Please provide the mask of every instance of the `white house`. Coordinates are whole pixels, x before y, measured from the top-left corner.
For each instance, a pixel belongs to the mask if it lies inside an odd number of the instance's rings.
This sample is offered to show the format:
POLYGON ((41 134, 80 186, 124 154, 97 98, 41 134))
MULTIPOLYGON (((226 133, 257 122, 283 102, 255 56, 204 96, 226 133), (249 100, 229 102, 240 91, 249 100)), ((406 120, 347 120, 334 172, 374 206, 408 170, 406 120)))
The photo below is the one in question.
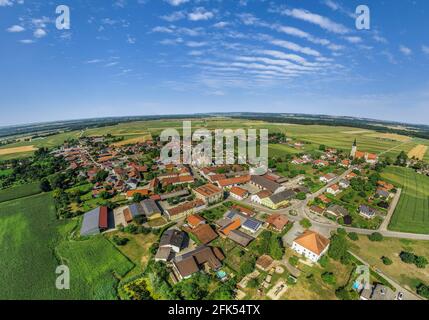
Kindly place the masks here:
POLYGON ((269 191, 267 190, 263 190, 257 193, 252 195, 251 197, 251 201, 260 204, 262 204, 262 199, 270 197, 273 194, 269 191))
POLYGON ((336 175, 332 173, 329 173, 319 178, 320 181, 324 183, 329 183, 336 179, 336 175))
POLYGON ((247 198, 249 194, 248 191, 242 188, 235 186, 231 188, 229 192, 230 192, 230 196, 235 199, 241 201, 247 198))
POLYGON ((308 230, 303 233, 303 234, 299 236, 293 241, 292 245, 292 249, 299 254, 304 256, 308 259, 313 262, 317 262, 327 251, 329 247, 329 240, 318 233, 308 230))
POLYGON ((334 184, 327 188, 327 193, 329 193, 335 196, 340 193, 341 193, 341 191, 340 187, 336 184, 334 184))

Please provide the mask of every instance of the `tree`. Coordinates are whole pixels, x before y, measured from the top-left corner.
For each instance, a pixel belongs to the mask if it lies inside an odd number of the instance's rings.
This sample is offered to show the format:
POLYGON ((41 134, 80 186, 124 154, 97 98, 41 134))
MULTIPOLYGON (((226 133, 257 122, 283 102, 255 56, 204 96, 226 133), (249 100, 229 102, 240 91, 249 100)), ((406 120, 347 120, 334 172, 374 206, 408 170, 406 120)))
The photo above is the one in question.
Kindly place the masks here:
POLYGON ((101 170, 97 172, 95 177, 94 180, 96 182, 101 182, 105 181, 105 180, 108 176, 108 172, 104 170, 101 170))
POLYGON ((415 257, 416 256, 412 253, 404 251, 402 251, 399 256, 402 262, 410 264, 414 263, 415 257))
POLYGON ((425 268, 428 263, 427 259, 425 257, 421 256, 416 256, 415 259, 414 263, 417 267, 422 269, 425 268))
POLYGON ((319 150, 322 151, 326 151, 326 146, 322 144, 322 145, 319 146, 319 150))
POLYGON ((347 240, 343 236, 336 234, 331 237, 330 245, 328 251, 328 255, 333 259, 339 261, 343 258, 341 257, 348 255, 348 245, 347 240))
POLYGON ((297 192, 296 199, 301 200, 305 200, 306 198, 306 193, 304 192, 299 192, 298 194, 297 192))
POLYGON ((142 194, 138 193, 134 193, 133 196, 133 200, 132 200, 134 203, 138 203, 144 200, 145 198, 142 194))
POLYGON ((281 244, 281 238, 276 236, 275 234, 271 234, 271 237, 269 241, 269 255, 275 260, 281 260, 283 256, 284 252, 283 248, 281 244))
POLYGON ((397 156, 395 164, 399 166, 405 167, 407 163, 408 159, 408 158, 407 154, 403 151, 402 150, 398 156, 397 156))
POLYGON ((369 240, 374 242, 378 242, 383 241, 383 235, 377 232, 375 232, 368 236, 368 238, 369 240))
POLYGON ((119 235, 115 235, 112 237, 112 241, 117 245, 120 246, 124 246, 129 240, 128 238, 124 238, 117 236, 119 235))
POLYGON ((353 241, 355 241, 359 240, 359 238, 357 234, 358 233, 353 232, 349 232, 351 233, 348 233, 348 237, 353 241))
POLYGON ((417 287, 417 293, 423 297, 427 299, 429 299, 429 286, 422 283, 420 283, 417 287))
POLYGON ((384 256, 381 258, 384 265, 391 265, 393 263, 391 259, 385 256, 384 256))
POLYGON ((52 190, 51 184, 50 184, 48 179, 47 178, 43 178, 41 181, 40 185, 40 189, 44 192, 48 192, 52 190))
POLYGON ((299 258, 295 256, 291 256, 289 259, 289 263, 293 266, 296 266, 298 264, 299 258))
POLYGON ((305 229, 309 229, 312 225, 309 219, 305 218, 300 221, 300 225, 305 229))

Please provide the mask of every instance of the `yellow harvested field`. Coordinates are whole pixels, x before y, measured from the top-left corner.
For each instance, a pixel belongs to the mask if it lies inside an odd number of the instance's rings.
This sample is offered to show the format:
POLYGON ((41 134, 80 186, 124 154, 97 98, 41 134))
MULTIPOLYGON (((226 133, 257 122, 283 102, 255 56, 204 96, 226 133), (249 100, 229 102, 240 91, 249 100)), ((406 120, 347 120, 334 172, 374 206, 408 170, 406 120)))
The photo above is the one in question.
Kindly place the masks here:
POLYGON ((126 139, 122 141, 117 142, 111 145, 118 147, 131 144, 135 144, 147 141, 147 140, 151 140, 152 136, 149 134, 147 135, 146 135, 134 138, 126 139))
POLYGON ((341 133, 348 134, 361 134, 371 132, 368 130, 351 130, 349 131, 344 131, 341 133))
POLYGON ((0 149, 0 155, 7 155, 11 154, 20 153, 29 152, 37 150, 38 149, 33 146, 24 146, 20 147, 14 147, 10 148, 0 149))
POLYGON ((373 137, 383 139, 396 141, 401 142, 408 142, 412 139, 410 137, 396 134, 387 133, 381 134, 383 133, 377 133, 373 134, 367 135, 369 137, 373 137))
POLYGON ((413 149, 409 151, 408 156, 409 158, 413 158, 413 157, 420 160, 423 160, 425 153, 427 152, 428 146, 423 145, 419 145, 413 148, 413 149))

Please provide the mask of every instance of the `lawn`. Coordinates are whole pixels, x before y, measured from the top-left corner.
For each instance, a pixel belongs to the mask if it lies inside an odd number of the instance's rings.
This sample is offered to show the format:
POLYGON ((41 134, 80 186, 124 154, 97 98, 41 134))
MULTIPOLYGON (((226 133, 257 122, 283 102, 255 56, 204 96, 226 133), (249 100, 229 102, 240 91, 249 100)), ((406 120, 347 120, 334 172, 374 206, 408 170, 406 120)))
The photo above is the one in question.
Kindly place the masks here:
POLYGON ((411 264, 406 264, 401 261, 399 257, 400 252, 403 251, 413 252, 414 254, 423 256, 429 259, 429 241, 405 240, 406 239, 386 238, 380 242, 370 242, 367 236, 359 236, 359 241, 352 242, 351 249, 352 251, 375 268, 379 269, 388 276, 395 280, 409 289, 415 291, 415 286, 421 281, 429 285, 429 266, 422 270, 411 264), (385 256, 391 259, 393 263, 387 266, 382 263, 381 256, 385 256))
POLYGON ((389 230, 417 233, 429 234, 429 177, 415 173, 412 169, 397 167, 387 167, 382 174, 383 179, 387 180, 395 185, 403 188, 401 197, 390 222, 389 230))
POLYGON ((72 241, 67 239, 77 224, 77 220, 57 221, 53 199, 49 193, 45 193, 14 200, 0 204, 0 265, 0 299, 115 299, 117 279, 123 276, 135 265, 124 256, 106 239, 102 236, 95 237, 84 241, 72 241), (56 276, 55 269, 60 263, 59 259, 69 266, 71 275, 70 290, 56 290, 55 285, 56 276))
POLYGON ((40 187, 39 188, 40 183, 38 182, 33 182, 35 183, 30 183, 5 189, 0 190, 0 202, 3 202, 13 200, 24 197, 37 194, 41 192, 40 187))

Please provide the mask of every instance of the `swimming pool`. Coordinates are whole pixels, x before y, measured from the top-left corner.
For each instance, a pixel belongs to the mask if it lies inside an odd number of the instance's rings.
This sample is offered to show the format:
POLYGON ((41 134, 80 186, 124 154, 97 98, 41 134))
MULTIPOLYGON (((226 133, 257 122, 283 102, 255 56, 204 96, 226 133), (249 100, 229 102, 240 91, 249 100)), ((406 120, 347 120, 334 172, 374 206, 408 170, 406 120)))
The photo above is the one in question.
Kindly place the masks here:
POLYGON ((222 279, 226 277, 227 275, 225 271, 221 270, 220 270, 216 272, 217 277, 220 279, 222 279))

